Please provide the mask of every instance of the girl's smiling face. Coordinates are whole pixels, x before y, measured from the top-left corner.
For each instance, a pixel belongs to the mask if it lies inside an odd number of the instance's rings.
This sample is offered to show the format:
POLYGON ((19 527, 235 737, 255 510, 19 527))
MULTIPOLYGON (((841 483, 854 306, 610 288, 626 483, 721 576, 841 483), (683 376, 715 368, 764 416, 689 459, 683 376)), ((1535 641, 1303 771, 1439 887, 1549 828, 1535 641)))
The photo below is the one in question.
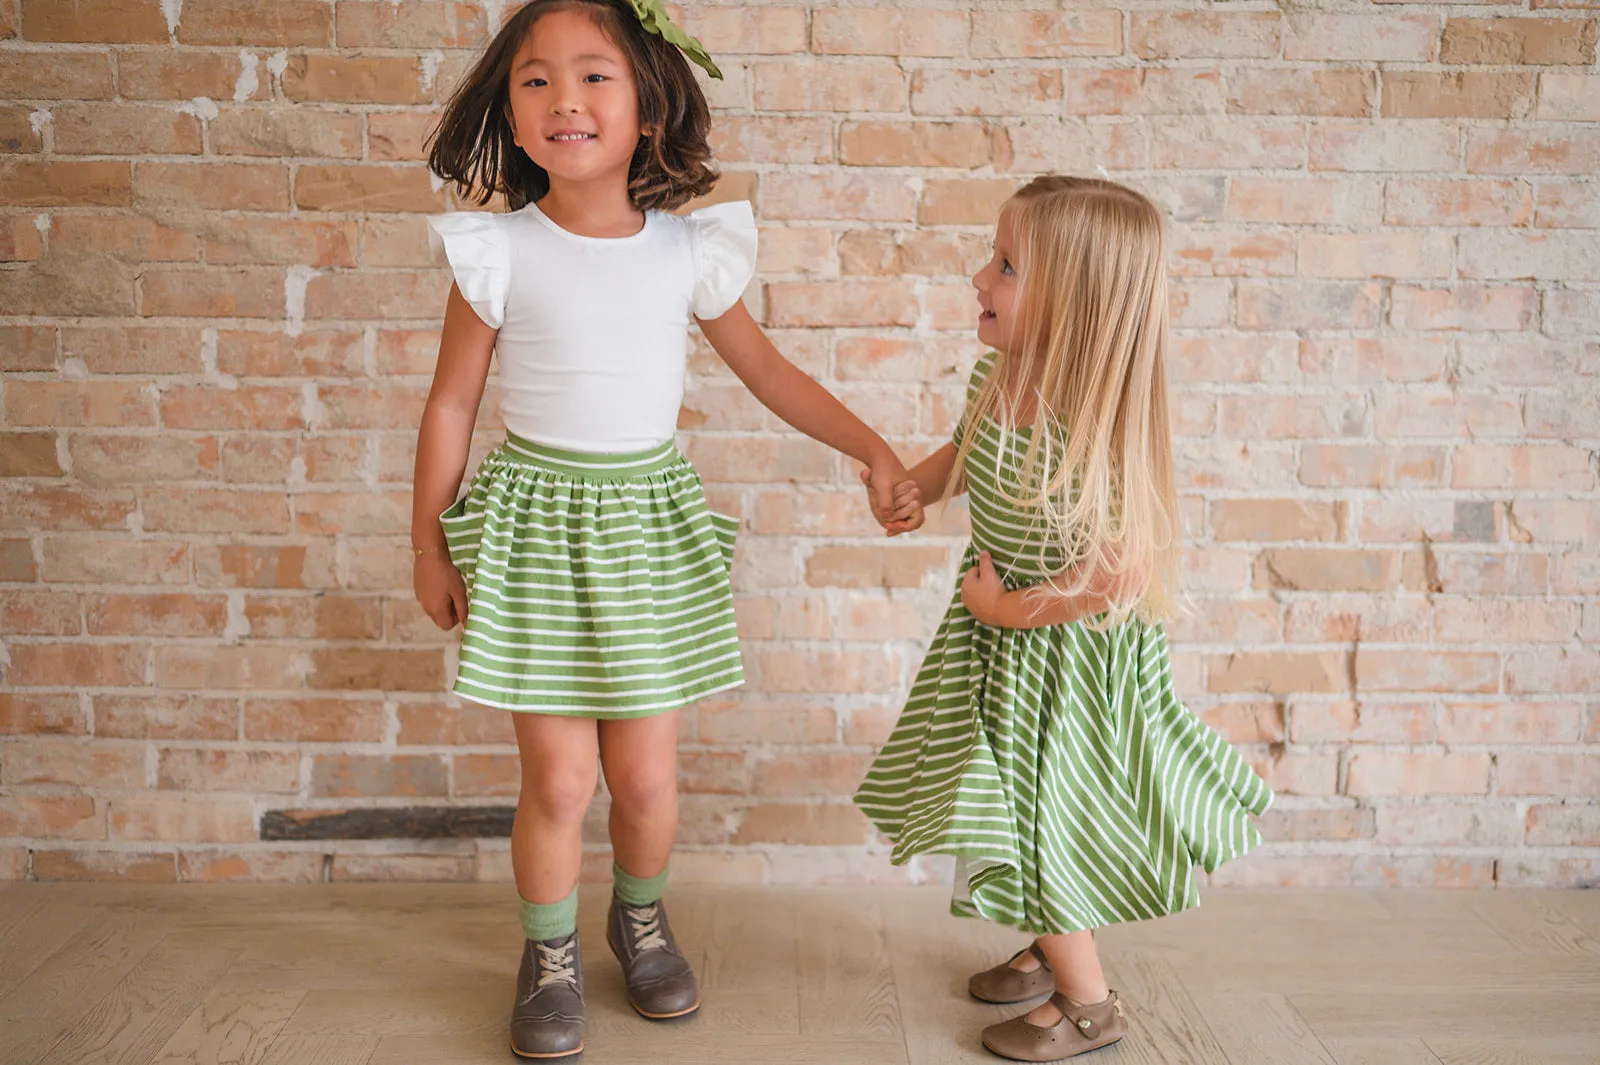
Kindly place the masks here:
POLYGON ((1003 210, 997 225, 992 258, 973 278, 981 311, 978 322, 978 337, 986 346, 999 351, 1008 351, 1012 335, 1013 313, 1017 292, 1017 279, 1013 238, 1008 211, 1003 210))
POLYGON ((554 180, 582 183, 621 170, 624 180, 641 135, 637 84, 624 50, 611 41, 591 17, 576 9, 559 9, 537 18, 512 64, 509 100, 515 143, 554 180))

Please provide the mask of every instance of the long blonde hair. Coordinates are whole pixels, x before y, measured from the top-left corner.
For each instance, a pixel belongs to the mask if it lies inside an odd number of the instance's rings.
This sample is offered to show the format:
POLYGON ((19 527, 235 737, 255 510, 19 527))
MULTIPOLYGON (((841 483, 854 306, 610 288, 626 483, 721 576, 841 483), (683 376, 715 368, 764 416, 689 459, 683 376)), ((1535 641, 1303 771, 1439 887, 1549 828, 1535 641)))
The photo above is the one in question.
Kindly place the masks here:
POLYGON ((1143 194, 1106 180, 1047 175, 1023 187, 1006 204, 1019 280, 1009 351, 1002 352, 971 403, 952 478, 954 489, 963 486, 965 466, 982 419, 993 416, 1010 432, 1012 402, 1034 388, 1039 402, 1021 473, 1022 496, 1010 502, 1040 509, 1050 527, 1050 547, 1067 558, 1068 574, 1055 582, 1056 590, 1070 597, 1093 589, 1112 600, 1104 625, 1135 615, 1155 621, 1174 613, 1181 545, 1165 376, 1168 322, 1164 232, 1160 210, 1143 194))

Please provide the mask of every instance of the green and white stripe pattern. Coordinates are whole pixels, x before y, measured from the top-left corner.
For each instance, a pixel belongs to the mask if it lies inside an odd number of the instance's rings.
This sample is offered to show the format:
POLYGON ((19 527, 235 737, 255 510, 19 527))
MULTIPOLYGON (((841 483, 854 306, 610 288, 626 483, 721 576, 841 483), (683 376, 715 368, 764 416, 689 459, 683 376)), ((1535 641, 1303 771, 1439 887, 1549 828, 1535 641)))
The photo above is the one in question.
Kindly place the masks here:
POLYGON ((440 517, 453 561, 463 574, 470 598, 454 692, 475 702, 513 710, 612 719, 644 716, 671 710, 744 681, 729 579, 738 522, 709 510, 699 476, 670 442, 648 452, 606 455, 564 451, 509 435, 505 443, 485 458, 463 497, 440 517))
MULTIPOLYGON (((1078 624, 1028 629, 998 629, 977 623, 962 605, 958 587, 893 732, 857 793, 856 802, 894 844, 892 860, 899 865, 918 853, 952 853, 959 858, 953 913, 998 921, 1033 935, 1056 934, 1169 914, 1199 904, 1192 867, 1211 870, 1260 843, 1250 816, 1268 808, 1272 792, 1237 752, 1182 705, 1174 690, 1165 630, 1132 619, 1103 633, 1078 624)), ((981 425, 967 464, 973 541, 961 563, 965 571, 987 549, 1008 588, 1031 584, 1061 569, 1060 556, 1047 549, 1042 516, 1003 498, 1017 495, 1028 430, 1005 431, 991 418, 981 425)), ((968 400, 994 361, 991 354, 975 370, 968 400)))

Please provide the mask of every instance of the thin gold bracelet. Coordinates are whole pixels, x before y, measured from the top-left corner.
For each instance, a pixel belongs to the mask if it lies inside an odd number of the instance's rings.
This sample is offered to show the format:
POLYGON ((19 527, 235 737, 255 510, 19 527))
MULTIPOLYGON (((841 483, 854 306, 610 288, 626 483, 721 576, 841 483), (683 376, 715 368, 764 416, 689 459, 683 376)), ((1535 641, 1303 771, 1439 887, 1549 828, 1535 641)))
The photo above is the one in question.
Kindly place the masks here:
POLYGON ((411 549, 415 557, 419 557, 425 554, 444 552, 447 549, 440 547, 417 547, 412 544, 411 549))

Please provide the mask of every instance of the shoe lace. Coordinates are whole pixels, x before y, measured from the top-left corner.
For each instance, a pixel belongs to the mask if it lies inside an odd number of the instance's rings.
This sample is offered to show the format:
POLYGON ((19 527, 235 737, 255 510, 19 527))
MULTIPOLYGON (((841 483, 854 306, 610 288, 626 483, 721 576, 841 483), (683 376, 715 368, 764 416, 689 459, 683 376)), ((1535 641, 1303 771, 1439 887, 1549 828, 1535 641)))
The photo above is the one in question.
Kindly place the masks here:
POLYGON ((573 944, 570 940, 559 946, 551 946, 544 943, 535 943, 539 964, 539 971, 533 992, 535 994, 557 983, 564 983, 576 987, 577 979, 573 955, 573 944))
POLYGON ((624 913, 632 928, 632 934, 635 950, 641 952, 652 949, 668 949, 661 926, 660 905, 653 903, 642 907, 624 906, 624 913))

